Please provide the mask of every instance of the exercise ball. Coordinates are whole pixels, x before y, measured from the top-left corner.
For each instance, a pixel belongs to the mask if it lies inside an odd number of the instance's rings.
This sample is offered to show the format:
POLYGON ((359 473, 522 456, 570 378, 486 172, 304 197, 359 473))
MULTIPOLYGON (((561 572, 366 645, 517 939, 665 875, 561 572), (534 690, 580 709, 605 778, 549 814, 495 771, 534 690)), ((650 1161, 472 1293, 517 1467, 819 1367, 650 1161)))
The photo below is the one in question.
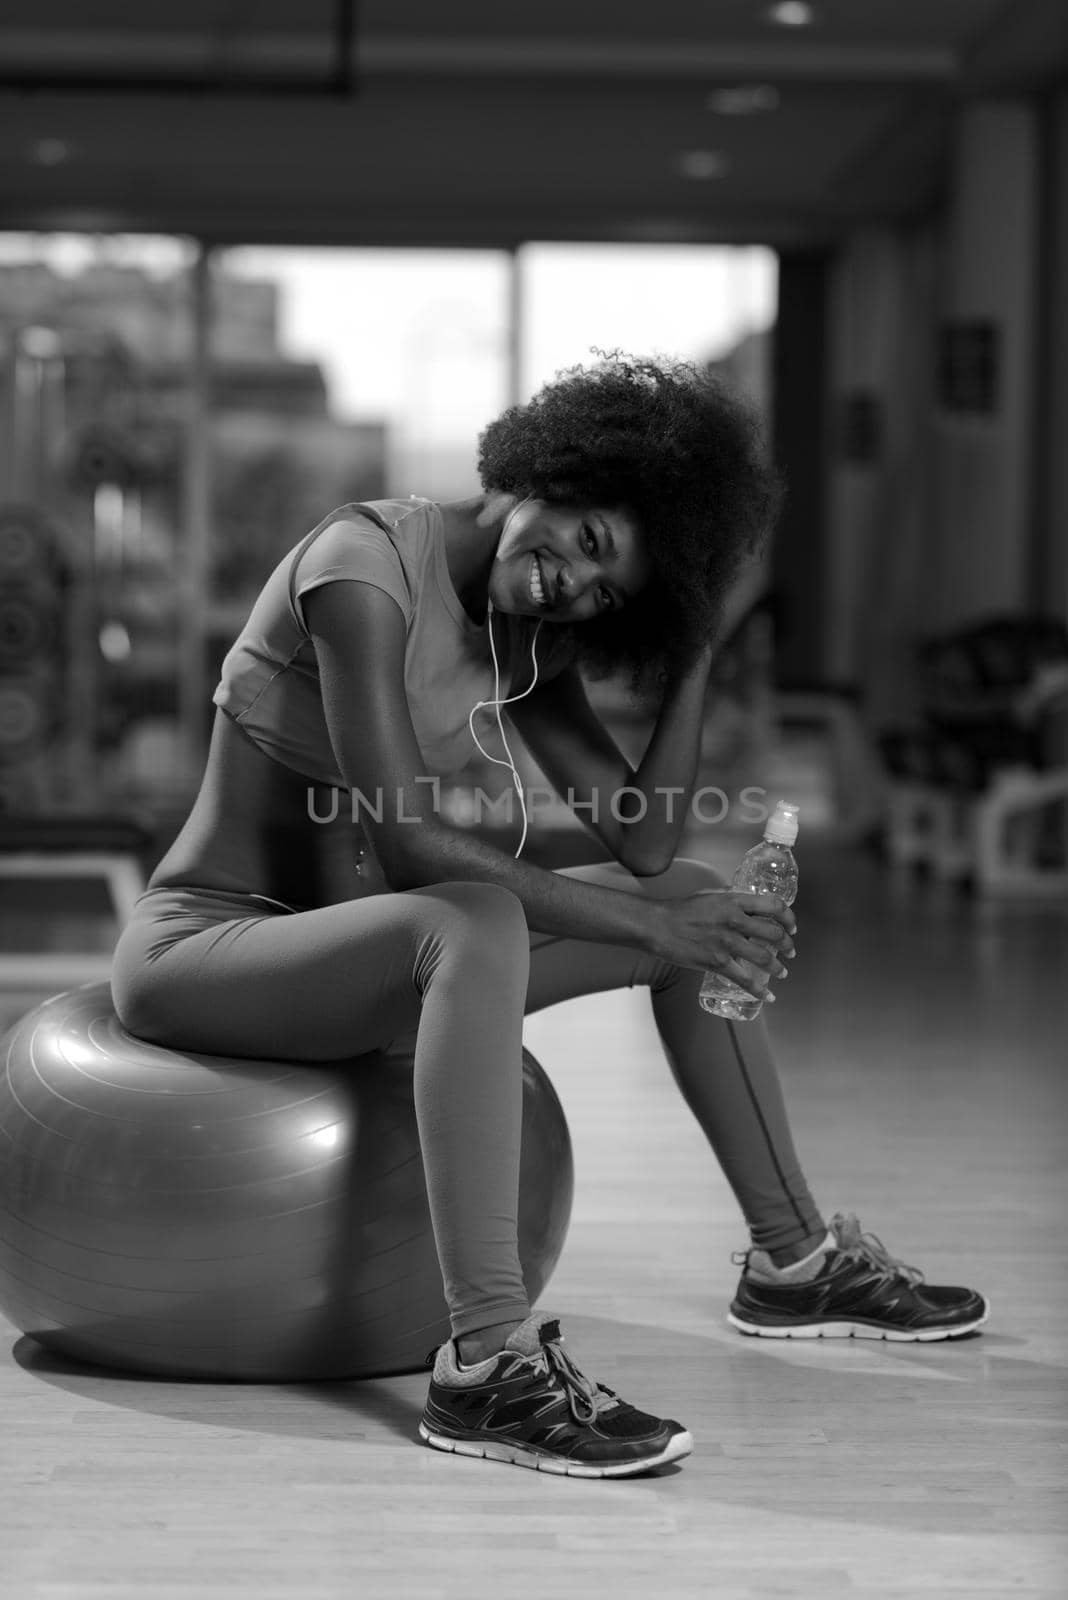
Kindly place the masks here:
MULTIPOLYGON (((24 1016, 3 1038, 0 1080, 0 1308, 17 1328, 54 1352, 101 1365, 177 1378, 270 1381, 352 1378, 417 1370, 450 1330, 430 1221, 414 1108, 411 1053, 384 1052, 326 1064, 232 1058, 161 1048, 130 1035, 113 1013, 109 985, 97 983, 57 995, 24 1016)), ((567 1122, 549 1079, 530 1053, 524 1050, 519 1242, 525 1284, 532 1303, 539 1297, 561 1253, 570 1217, 574 1171, 567 1122)))

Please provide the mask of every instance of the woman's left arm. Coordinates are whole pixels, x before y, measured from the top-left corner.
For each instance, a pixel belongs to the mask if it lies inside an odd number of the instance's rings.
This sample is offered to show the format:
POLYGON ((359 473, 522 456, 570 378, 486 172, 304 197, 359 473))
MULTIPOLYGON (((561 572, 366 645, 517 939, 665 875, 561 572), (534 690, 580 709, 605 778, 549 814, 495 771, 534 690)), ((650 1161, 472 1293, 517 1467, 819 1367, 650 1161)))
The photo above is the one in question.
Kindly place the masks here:
POLYGON ((677 672, 667 683, 653 733, 637 769, 632 768, 589 702, 578 669, 570 667, 507 710, 513 722, 553 787, 620 863, 637 876, 654 876, 666 870, 674 858, 690 801, 699 761, 705 698, 715 648, 709 644, 689 668, 677 672))

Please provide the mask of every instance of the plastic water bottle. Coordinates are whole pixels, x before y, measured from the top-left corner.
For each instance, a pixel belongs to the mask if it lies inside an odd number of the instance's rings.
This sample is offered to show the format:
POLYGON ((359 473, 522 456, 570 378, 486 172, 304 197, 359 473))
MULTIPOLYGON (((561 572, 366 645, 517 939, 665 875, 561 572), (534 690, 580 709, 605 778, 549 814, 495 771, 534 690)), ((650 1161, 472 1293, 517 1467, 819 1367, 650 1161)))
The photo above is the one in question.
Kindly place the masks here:
MULTIPOLYGON (((776 894, 789 906, 797 893, 798 871, 792 848, 798 833, 798 806, 780 800, 766 826, 763 841, 745 853, 732 879, 732 888, 737 891, 776 894)), ((713 1015, 739 1021, 753 1020, 764 1005, 764 997, 755 997, 718 972, 707 970, 704 976, 699 996, 701 1006, 713 1015)), ((771 975, 763 969, 743 963, 768 986, 771 975)))

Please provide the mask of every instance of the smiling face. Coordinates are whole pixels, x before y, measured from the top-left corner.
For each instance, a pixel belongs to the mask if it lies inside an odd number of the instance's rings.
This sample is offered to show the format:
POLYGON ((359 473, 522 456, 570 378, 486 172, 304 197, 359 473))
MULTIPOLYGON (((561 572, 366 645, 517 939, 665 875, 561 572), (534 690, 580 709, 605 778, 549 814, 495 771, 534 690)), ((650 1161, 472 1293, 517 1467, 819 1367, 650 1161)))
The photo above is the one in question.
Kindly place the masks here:
POLYGON ((496 610, 561 623, 583 622, 630 603, 649 582, 652 570, 639 528, 626 511, 617 508, 582 510, 531 499, 519 504, 506 518, 489 579, 489 595, 496 610))

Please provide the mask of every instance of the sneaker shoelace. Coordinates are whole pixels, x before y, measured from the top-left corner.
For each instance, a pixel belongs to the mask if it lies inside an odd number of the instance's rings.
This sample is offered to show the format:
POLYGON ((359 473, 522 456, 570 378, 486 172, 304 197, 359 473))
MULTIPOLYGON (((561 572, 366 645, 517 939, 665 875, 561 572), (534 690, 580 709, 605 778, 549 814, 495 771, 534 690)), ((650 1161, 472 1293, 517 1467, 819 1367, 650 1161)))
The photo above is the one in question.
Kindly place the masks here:
POLYGON ((534 1359, 536 1366, 554 1381, 561 1383, 567 1395, 570 1411, 580 1425, 592 1422, 601 1414, 618 1407, 621 1403, 614 1391, 592 1382, 581 1372, 563 1349, 563 1342, 558 1330, 558 1324, 553 1323, 545 1326, 541 1332, 541 1349, 534 1359))
POLYGON ((881 1271, 901 1277, 912 1286, 924 1283, 924 1273, 919 1269, 893 1257, 879 1238, 871 1232, 862 1232, 857 1215, 839 1213, 832 1218, 830 1226, 837 1239, 840 1253, 862 1261, 881 1271))

